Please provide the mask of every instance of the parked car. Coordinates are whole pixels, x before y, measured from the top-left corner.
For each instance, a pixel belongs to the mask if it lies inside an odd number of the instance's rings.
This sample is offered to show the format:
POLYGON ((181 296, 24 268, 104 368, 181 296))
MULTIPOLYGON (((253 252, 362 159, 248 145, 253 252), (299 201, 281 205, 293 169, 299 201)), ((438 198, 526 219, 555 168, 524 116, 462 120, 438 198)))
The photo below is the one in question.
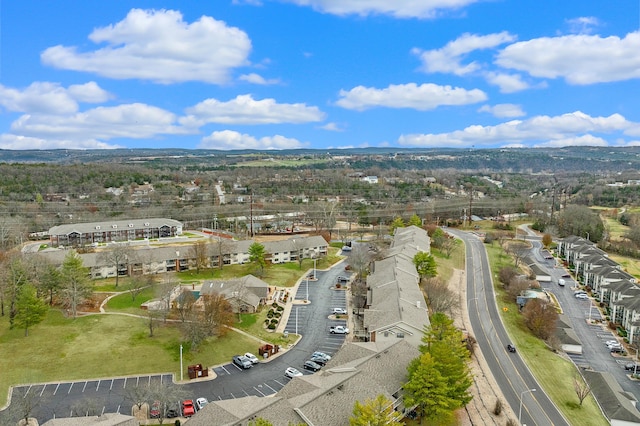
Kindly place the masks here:
POLYGON ((154 401, 151 405, 149 412, 150 419, 151 418, 159 418, 160 416, 160 408, 161 406, 160 401, 154 401))
POLYGON ((640 372, 640 364, 638 364, 631 362, 633 363, 628 363, 624 366, 625 370, 630 371, 635 371, 640 372))
POLYGON ((292 367, 288 367, 285 371, 284 375, 289 378, 292 378, 296 377, 304 375, 298 370, 292 367))
POLYGON ((331 356, 325 353, 319 351, 315 351, 311 356, 311 358, 318 357, 324 359, 326 363, 327 362, 330 360, 331 360, 331 356))
POLYGON ((506 347, 509 352, 514 353, 516 352, 516 349, 514 345, 512 344, 507 344, 507 346, 506 347))
POLYGON ((196 403, 195 404, 198 411, 199 411, 206 406, 209 402, 206 398, 202 397, 196 399, 196 403))
POLYGON ((180 416, 180 414, 178 410, 174 408, 167 410, 166 415, 167 418, 175 418, 180 416))
POLYGON ((182 415, 185 417, 190 417, 195 414, 195 410, 193 402, 194 401, 190 399, 188 400, 184 400, 182 403, 182 415))
POLYGON ((311 360, 308 360, 303 364, 303 368, 309 370, 316 372, 317 371, 321 369, 322 367, 321 365, 311 360))
POLYGON ((339 276, 337 279, 337 283, 343 284, 348 282, 350 280, 347 277, 343 276, 339 276))
POLYGON ((563 278, 570 278, 570 274, 566 273, 560 276, 563 278))
POLYGON ((624 348, 621 346, 614 346, 610 348, 610 352, 613 353, 622 353, 624 352, 624 348))
POLYGON ((585 300, 590 298, 589 297, 587 294, 583 293, 578 293, 574 295, 577 299, 581 299, 585 300))
POLYGON ((233 363, 237 366, 243 369, 247 369, 252 367, 252 363, 249 359, 244 356, 240 355, 237 355, 233 356, 233 363))
POLYGON ((332 334, 348 334, 349 332, 349 328, 344 326, 332 326, 329 328, 329 332, 332 334))
POLYGON ((333 308, 332 311, 333 314, 336 315, 347 315, 347 310, 344 308, 333 308))
POLYGON ((566 283, 564 279, 560 278, 559 280, 558 278, 558 285, 561 286, 565 286, 566 283))
POLYGON ((324 366, 329 361, 324 358, 320 356, 311 356, 310 361, 312 361, 317 364, 321 366, 324 366))
POLYGON ((616 344, 620 343, 616 340, 608 340, 604 342, 605 346, 608 346, 612 344, 616 344))
POLYGON ((253 364, 255 364, 259 363, 259 359, 253 354, 248 352, 249 353, 245 353, 244 356, 245 357, 253 364))

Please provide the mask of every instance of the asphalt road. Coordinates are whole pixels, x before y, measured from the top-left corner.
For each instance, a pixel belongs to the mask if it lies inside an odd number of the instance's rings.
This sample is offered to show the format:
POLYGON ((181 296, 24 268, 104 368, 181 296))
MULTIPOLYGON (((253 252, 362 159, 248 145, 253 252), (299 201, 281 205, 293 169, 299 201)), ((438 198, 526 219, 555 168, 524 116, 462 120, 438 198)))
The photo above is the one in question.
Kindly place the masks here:
MULTIPOLYGON (((343 345, 346 336, 329 334, 329 325, 346 325, 346 321, 330 318, 332 307, 346 308, 346 291, 334 288, 338 277, 351 275, 343 269, 348 264, 342 261, 327 271, 316 271, 316 280, 303 280, 297 288, 293 307, 287 320, 286 331, 303 335, 296 345, 270 360, 258 364, 247 370, 242 370, 230 362, 214 368, 217 377, 212 380, 203 380, 179 385, 186 399, 206 398, 210 401, 243 397, 248 395, 265 396, 275 394, 290 380, 284 376, 285 368, 293 366, 305 374, 312 374, 301 367, 313 351, 321 351, 332 355, 343 345)), ((171 383, 173 379, 171 373, 133 377, 29 385, 14 388, 10 407, 0 413, 0 425, 16 419, 14 412, 27 404, 33 404, 32 416, 42 423, 53 418, 85 415, 89 413, 121 412, 129 415, 132 404, 127 395, 133 386, 146 386, 155 381, 171 383)), ((108 362, 125 362, 122 360, 104 360, 108 362)), ((181 402, 176 400, 176 407, 181 402)))
POLYGON ((569 425, 566 420, 543 391, 517 352, 512 354, 506 350, 506 345, 511 342, 501 320, 498 309, 502 309, 497 303, 493 289, 493 283, 487 255, 483 242, 475 235, 448 228, 450 233, 460 238, 465 242, 466 248, 467 301, 472 331, 491 371, 507 402, 519 417, 520 423, 530 425, 569 425))

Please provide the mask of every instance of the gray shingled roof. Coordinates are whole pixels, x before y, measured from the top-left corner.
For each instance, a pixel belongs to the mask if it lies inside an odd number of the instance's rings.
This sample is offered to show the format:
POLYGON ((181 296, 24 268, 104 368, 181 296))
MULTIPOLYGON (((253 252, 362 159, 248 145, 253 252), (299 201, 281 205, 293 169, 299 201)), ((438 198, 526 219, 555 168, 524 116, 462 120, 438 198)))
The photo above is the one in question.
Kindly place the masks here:
POLYGON ((42 424, 42 426, 119 426, 139 426, 138 422, 134 417, 125 415, 118 413, 106 413, 100 416, 77 417, 52 419, 42 424))
POLYGON ((640 415, 632 403, 633 396, 623 391, 619 384, 611 374, 607 372, 599 372, 586 370, 582 372, 586 381, 589 385, 593 394, 605 415, 610 420, 616 420, 635 423, 636 424, 640 423, 640 415))

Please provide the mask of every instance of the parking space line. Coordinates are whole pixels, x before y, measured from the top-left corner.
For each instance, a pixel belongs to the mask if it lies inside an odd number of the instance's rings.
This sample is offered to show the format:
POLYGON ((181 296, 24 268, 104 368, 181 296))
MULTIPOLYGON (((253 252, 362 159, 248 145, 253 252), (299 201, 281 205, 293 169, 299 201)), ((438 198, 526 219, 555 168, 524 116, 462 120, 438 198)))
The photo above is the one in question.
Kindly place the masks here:
POLYGON ((40 392, 40 396, 41 398, 45 390, 46 386, 46 384, 45 384, 42 389, 41 394, 40 392))
POLYGON ((281 386, 284 387, 286 383, 284 384, 275 379, 273 380, 281 386))
POLYGON ((73 386, 74 382, 73 381, 70 385, 70 387, 68 393, 69 395, 73 386))
POLYGON ((149 375, 148 385, 151 386, 151 375, 149 375))
POLYGON ((236 398, 233 394, 234 393, 230 393, 230 394, 233 399, 237 399, 236 398))
POLYGON ((228 370, 223 366, 219 367, 221 368, 228 374, 230 374, 228 370))
POLYGON ((85 390, 88 382, 86 380, 82 390, 82 392, 83 394, 85 390))
POLYGON ((32 385, 30 385, 24 395, 23 398, 26 398, 28 394, 31 389, 32 385))
POLYGON ((263 385, 267 387, 270 389, 275 393, 277 393, 277 391, 266 383, 263 385))
POLYGON ((119 413, 120 413, 120 409, 121 405, 118 405, 116 412, 119 413))
POLYGON ((253 388, 262 396, 264 397, 265 395, 264 393, 260 391, 257 387, 254 386, 253 388))
POLYGON ((58 383, 54 391, 53 395, 56 395, 58 389, 60 385, 60 383, 58 383))
POLYGON ((139 378, 141 377, 137 376, 136 379, 136 387, 137 387, 139 383, 139 378))
POLYGON ((114 381, 114 379, 112 379, 111 382, 109 390, 112 390, 114 381))
POLYGON ((105 409, 106 409, 106 405, 105 407, 104 405, 101 413, 101 416, 104 415, 105 409))
POLYGON ((125 377, 123 385, 123 389, 127 388, 126 387, 127 382, 127 378, 125 377))
POLYGON ((96 391, 97 393, 101 380, 98 380, 96 388, 96 391))

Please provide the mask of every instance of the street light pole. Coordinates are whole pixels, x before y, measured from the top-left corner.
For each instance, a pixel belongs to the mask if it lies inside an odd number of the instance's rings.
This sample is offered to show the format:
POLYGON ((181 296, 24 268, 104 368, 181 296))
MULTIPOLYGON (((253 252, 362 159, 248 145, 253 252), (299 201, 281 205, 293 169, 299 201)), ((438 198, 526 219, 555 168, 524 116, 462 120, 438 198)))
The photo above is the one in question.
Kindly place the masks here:
POLYGON ((180 345, 180 379, 182 382, 183 378, 183 347, 184 346, 180 345))
POLYGON ((309 301, 309 297, 308 284, 308 278, 307 276, 306 283, 306 299, 304 300, 309 301))
POLYGON ((519 406, 518 423, 519 424, 521 425, 521 417, 523 398, 524 394, 528 392, 534 392, 537 390, 534 388, 530 389, 528 389, 520 393, 520 402, 519 406))
POLYGON ((314 263, 313 278, 314 280, 318 279, 316 277, 316 265, 317 259, 315 258, 313 259, 314 263))

